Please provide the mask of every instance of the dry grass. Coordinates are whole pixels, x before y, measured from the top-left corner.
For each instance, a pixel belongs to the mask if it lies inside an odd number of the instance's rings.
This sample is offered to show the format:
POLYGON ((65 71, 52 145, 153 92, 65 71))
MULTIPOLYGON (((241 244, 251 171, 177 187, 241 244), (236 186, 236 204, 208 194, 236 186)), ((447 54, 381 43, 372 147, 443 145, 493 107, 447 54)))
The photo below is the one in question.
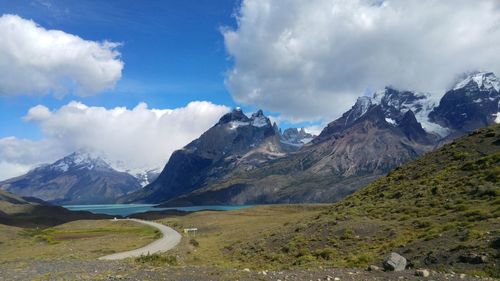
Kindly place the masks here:
POLYGON ((63 224, 53 228, 37 229, 26 229, 10 226, 0 225, 0 253, 0 262, 13 261, 20 261, 34 259, 91 259, 112 253, 124 251, 144 246, 149 243, 158 238, 158 232, 156 229, 136 223, 127 221, 121 221, 115 222, 108 220, 82 220, 63 224))
POLYGON ((180 264, 219 266, 224 267, 247 267, 247 263, 234 263, 227 255, 227 246, 244 241, 253 241, 267 237, 271 233, 275 232, 282 228, 287 223, 299 221, 312 217, 322 211, 326 207, 319 205, 277 205, 275 206, 260 206, 242 210, 218 212, 214 211, 199 212, 184 216, 165 218, 161 222, 176 229, 182 233, 182 229, 194 227, 198 228, 198 232, 196 236, 183 234, 183 238, 180 245, 168 254, 178 255, 180 264), (194 238, 196 243, 192 242, 194 238))

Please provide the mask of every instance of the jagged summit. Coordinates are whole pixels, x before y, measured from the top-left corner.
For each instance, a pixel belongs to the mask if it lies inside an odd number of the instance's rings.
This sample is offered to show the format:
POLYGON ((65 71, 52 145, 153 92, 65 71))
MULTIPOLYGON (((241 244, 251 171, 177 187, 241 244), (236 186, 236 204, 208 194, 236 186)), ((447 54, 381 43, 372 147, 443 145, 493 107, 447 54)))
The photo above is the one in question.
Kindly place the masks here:
POLYGON ((228 124, 230 129, 235 129, 243 126, 266 127, 272 127, 272 123, 270 122, 269 118, 264 115, 263 111, 259 109, 258 111, 252 114, 250 118, 246 115, 245 115, 243 111, 240 107, 236 107, 235 109, 221 117, 219 121, 216 125, 222 126, 228 124))
POLYGON ((286 128, 281 135, 281 142, 287 144, 295 146, 301 146, 305 144, 310 142, 315 136, 311 134, 306 132, 304 128, 286 128))
POLYGON ((250 121, 249 120, 249 119, 243 112, 241 108, 237 107, 230 112, 222 116, 217 124, 224 124, 235 121, 246 122, 250 121))
POLYGON ((464 88, 473 88, 477 87, 480 90, 487 91, 491 90, 495 90, 496 92, 500 92, 500 81, 493 72, 476 71, 468 75, 462 80, 456 84, 453 88, 454 91, 464 88))

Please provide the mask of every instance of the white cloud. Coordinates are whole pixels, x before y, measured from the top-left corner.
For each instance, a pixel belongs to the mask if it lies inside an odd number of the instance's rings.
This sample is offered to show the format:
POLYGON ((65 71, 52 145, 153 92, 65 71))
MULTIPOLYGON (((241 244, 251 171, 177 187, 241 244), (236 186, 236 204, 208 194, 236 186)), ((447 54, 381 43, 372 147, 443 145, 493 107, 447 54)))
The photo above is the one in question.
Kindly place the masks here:
MULTIPOLYGON (((43 105, 38 105, 30 109, 24 119, 39 124, 45 137, 40 141, 23 140, 12 137, 0 139, 0 164, 11 167, 16 167, 19 172, 25 171, 27 166, 31 168, 42 163, 52 162, 65 155, 80 149, 96 152, 103 155, 116 166, 132 170, 139 170, 150 168, 163 167, 172 152, 184 146, 216 123, 223 114, 229 111, 228 107, 214 104, 203 101, 194 101, 184 107, 172 109, 150 109, 144 102, 131 109, 120 107, 109 109, 102 107, 91 107, 79 102, 71 102, 56 110, 51 111, 43 105)), ((8 172, 0 170, 0 179, 4 179, 13 174, 12 169, 8 172)))
POLYGON ((294 0, 244 0, 239 11, 237 29, 222 29, 228 54, 234 59, 234 67, 227 73, 226 85, 237 102, 255 104, 268 110, 282 113, 285 118, 312 120, 323 117, 331 118, 337 116, 353 104, 356 98, 368 89, 374 90, 388 85, 442 94, 458 75, 471 70, 484 69, 500 73, 500 57, 497 50, 500 45, 500 2, 493 0, 474 1, 466 0, 410 0, 406 1, 356 0, 316 0, 312 1, 294 0))
POLYGON ((104 90, 112 88, 120 78, 124 63, 119 59, 120 54, 116 49, 120 44, 106 41, 98 42, 85 40, 77 36, 57 30, 48 30, 39 26, 34 22, 15 15, 1 15, 0 20, 0 74, 0 95, 41 94, 53 94, 59 96, 72 92, 82 96, 92 95, 104 90))

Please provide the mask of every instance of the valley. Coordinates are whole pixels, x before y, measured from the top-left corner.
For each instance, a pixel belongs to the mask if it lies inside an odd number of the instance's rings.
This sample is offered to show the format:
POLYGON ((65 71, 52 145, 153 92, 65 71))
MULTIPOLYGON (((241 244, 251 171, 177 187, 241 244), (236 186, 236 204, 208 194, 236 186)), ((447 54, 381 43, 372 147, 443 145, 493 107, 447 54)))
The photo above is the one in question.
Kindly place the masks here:
POLYGON ((181 280, 209 275, 215 280, 225 280, 235 278, 242 280, 272 280, 286 275, 288 280, 302 280, 306 276, 322 278, 342 276, 342 280, 395 280, 402 276, 408 280, 418 279, 414 270, 423 268, 430 270, 433 280, 478 280, 489 277, 498 278, 498 245, 500 222, 498 203, 498 186, 500 142, 500 125, 494 125, 474 132, 399 168, 343 200, 333 204, 257 206, 234 211, 204 211, 179 215, 150 212, 134 215, 138 218, 155 220, 182 233, 183 229, 197 227, 197 235, 184 234, 178 247, 160 255, 110 263, 99 263, 94 260, 106 252, 132 249, 158 238, 158 232, 126 222, 117 229, 112 221, 77 221, 38 231, 34 234, 22 234, 30 231, 6 226, 1 229, 7 235, 0 245, 7 249, 0 265, 0 270, 9 276, 19 271, 33 278, 44 277, 50 280, 60 276, 87 276, 93 280, 112 278, 130 280, 138 277, 153 280, 175 275, 172 280, 181 280), (370 266, 381 268, 383 260, 391 252, 398 252, 408 259, 408 269, 404 272, 365 271, 370 266), (75 259, 80 261, 80 270, 73 272, 75 259), (56 269, 49 273, 42 269, 42 265, 56 269), (98 268, 97 272, 90 272, 88 268, 98 268), (38 255, 33 256, 32 249, 37 249, 38 255), (79 254, 72 254, 73 247, 79 254))
POLYGON ((362 281, 500 281, 500 0, 313 0, 204 0, 188 1, 86 0, 0 0, 0 281, 362 281))

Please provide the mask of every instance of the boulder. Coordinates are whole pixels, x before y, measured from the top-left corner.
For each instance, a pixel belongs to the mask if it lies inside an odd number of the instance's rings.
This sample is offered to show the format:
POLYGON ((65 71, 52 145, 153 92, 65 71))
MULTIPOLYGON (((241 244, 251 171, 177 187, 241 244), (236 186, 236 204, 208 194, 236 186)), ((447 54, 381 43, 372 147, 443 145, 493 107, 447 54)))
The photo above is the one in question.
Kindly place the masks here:
POLYGON ((401 271, 405 270, 407 263, 407 259, 397 253, 393 252, 384 260, 384 261, 383 265, 385 270, 388 271, 401 271))

